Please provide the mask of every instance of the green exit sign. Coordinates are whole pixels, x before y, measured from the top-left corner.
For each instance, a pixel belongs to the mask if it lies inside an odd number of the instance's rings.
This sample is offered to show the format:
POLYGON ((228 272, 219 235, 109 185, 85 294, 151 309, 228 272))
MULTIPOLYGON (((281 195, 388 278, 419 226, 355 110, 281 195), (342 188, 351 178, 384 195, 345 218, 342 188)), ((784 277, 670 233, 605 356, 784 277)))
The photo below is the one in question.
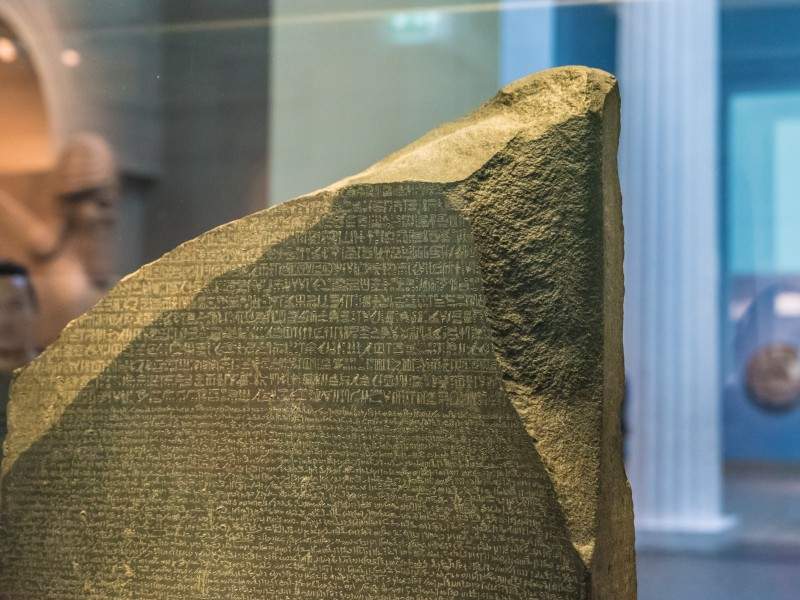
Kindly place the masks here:
POLYGON ((445 15, 440 11, 431 10, 427 11, 418 11, 402 12, 391 15, 389 19, 389 36, 392 41, 399 44, 422 44, 434 42, 448 36, 450 32, 450 20, 449 15, 445 15))

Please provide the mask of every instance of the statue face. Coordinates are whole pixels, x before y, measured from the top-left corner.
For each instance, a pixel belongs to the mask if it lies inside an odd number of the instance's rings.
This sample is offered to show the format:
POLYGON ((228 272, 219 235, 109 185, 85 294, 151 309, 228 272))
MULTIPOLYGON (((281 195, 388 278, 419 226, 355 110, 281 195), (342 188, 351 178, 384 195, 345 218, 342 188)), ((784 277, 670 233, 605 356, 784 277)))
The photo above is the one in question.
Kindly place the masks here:
POLYGON ((107 186, 83 191, 67 197, 66 205, 68 217, 74 227, 81 228, 92 228, 102 225, 113 224, 116 220, 118 210, 119 198, 118 189, 114 186, 107 186))
POLYGON ((77 253, 92 282, 99 288, 107 288, 114 279, 115 247, 114 234, 117 218, 119 199, 117 186, 107 186, 83 191, 67 198, 66 202, 69 236, 73 251, 77 253))
POLYGON ((0 276, 0 372, 9 372, 23 365, 34 357, 34 329, 35 309, 29 288, 29 282, 26 277, 19 275, 0 276))

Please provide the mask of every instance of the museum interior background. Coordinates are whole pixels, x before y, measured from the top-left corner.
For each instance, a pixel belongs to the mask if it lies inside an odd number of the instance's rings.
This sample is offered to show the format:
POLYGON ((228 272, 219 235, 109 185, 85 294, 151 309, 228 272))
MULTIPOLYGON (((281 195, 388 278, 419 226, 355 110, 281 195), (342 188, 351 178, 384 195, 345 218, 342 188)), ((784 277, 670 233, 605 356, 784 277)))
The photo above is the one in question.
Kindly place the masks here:
POLYGON ((641 598, 797 598, 800 576, 792 567, 800 556, 800 218, 800 0, 677 0, 608 2, 397 0, 0 0, 0 259, 27 267, 49 330, 35 333, 37 347, 46 344, 66 321, 121 276, 207 229, 320 187, 359 170, 444 121, 458 117, 494 94, 499 86, 532 71, 556 65, 587 64, 616 73, 624 100, 621 162, 626 234, 627 462, 636 508, 641 598), (116 181, 110 199, 80 213, 68 199, 74 168, 116 181))

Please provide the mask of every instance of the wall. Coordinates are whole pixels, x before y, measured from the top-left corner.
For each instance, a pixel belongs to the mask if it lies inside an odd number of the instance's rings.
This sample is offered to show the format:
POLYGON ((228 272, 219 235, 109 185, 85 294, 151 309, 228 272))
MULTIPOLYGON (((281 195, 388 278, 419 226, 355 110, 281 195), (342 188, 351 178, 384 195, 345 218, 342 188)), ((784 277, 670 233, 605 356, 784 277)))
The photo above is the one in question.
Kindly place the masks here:
POLYGON ((343 0, 334 4, 323 0, 276 0, 274 7, 275 25, 273 29, 270 140, 270 200, 274 203, 305 193, 357 172, 413 140, 440 123, 463 115, 496 93, 499 79, 498 18, 496 11, 450 12, 448 6, 481 4, 477 2, 414 2, 416 6, 436 5, 441 11, 405 14, 402 9, 408 2, 385 0, 343 0))
POLYGON ((24 49, 13 31, 9 29, 0 20, 0 38, 10 41, 18 49, 14 61, 0 62, 0 103, 0 174, 40 171, 50 167, 53 163, 55 150, 50 130, 50 125, 44 100, 44 93, 35 67, 30 56, 24 49))
POLYGON ((554 65, 584 65, 605 70, 612 73, 616 72, 616 49, 617 29, 616 6, 584 6, 576 5, 559 7, 554 14, 554 65))
POLYGON ((147 205, 146 257, 152 260, 181 242, 216 226, 266 206, 267 117, 269 110, 270 31, 266 21, 269 15, 269 3, 244 0, 228 0, 224 3, 213 0, 163 0, 161 18, 164 24, 159 31, 162 54, 160 89, 162 100, 162 137, 163 151, 159 184, 154 197, 147 205))
MULTIPOLYGON (((154 25, 158 17, 161 0, 29 0, 46 8, 57 29, 59 47, 53 48, 51 59, 66 79, 59 84, 69 101, 66 117, 65 134, 88 130, 103 134, 116 150, 123 170, 132 174, 154 176, 158 175, 160 158, 160 126, 159 83, 156 77, 160 67, 160 41, 157 36, 142 34, 142 30, 154 25), (62 62, 61 53, 66 50, 78 52, 81 62, 72 68, 62 62)), ((41 37, 49 34, 41 31, 41 37)))

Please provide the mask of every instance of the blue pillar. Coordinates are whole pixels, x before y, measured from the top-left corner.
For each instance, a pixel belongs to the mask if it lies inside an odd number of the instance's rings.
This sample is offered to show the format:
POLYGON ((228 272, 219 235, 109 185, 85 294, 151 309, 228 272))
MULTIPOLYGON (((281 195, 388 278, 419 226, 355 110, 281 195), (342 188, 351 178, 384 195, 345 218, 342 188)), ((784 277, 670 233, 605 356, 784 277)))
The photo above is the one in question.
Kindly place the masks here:
POLYGON ((628 381, 629 435, 629 474, 633 490, 638 540, 655 545, 698 542, 695 536, 724 532, 732 523, 722 512, 721 414, 719 312, 720 276, 719 215, 717 184, 717 154, 718 6, 716 1, 664 0, 657 2, 627 5, 619 7, 619 74, 622 102, 622 142, 620 159, 625 227, 625 350, 628 381))

